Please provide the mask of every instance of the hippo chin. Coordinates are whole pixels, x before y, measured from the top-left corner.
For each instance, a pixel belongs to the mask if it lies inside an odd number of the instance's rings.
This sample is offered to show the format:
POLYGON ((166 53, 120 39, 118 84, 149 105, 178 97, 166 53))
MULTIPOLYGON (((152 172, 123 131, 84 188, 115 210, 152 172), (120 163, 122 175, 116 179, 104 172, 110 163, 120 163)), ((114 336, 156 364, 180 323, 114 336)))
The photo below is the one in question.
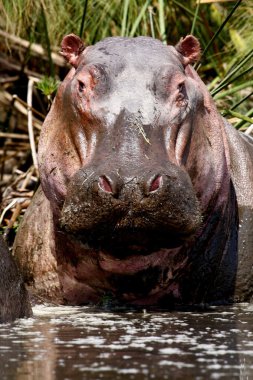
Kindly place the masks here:
POLYGON ((251 138, 237 132, 220 116, 205 86, 191 65, 200 57, 200 46, 195 37, 188 36, 181 40, 176 47, 166 46, 159 41, 148 37, 126 38, 109 38, 86 48, 78 37, 72 34, 62 40, 62 54, 73 67, 61 85, 43 127, 39 145, 39 155, 41 186, 26 214, 15 241, 14 251, 32 293, 41 299, 70 304, 98 303, 109 293, 116 301, 136 305, 161 305, 168 307, 179 304, 216 303, 250 300, 253 292, 253 142, 251 138))

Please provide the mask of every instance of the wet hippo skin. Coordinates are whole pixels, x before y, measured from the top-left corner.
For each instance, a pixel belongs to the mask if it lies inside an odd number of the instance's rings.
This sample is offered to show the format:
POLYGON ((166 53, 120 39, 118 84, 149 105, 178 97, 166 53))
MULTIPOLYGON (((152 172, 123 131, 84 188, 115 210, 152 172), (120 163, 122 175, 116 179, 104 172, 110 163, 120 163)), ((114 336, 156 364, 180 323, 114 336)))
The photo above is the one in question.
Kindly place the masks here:
POLYGON ((24 282, 16 264, 15 263, 1 235, 0 238, 0 323, 11 322, 17 318, 21 318, 28 317, 32 315, 31 306, 30 306, 28 294, 25 288, 24 282))
POLYGON ((250 300, 252 296, 253 238, 253 140, 235 130, 220 116, 207 89, 191 65, 200 57, 200 46, 195 37, 188 36, 181 40, 176 47, 166 46, 159 41, 148 37, 126 38, 109 38, 86 48, 78 37, 72 34, 62 40, 62 54, 73 67, 60 87, 51 109, 44 123, 39 144, 39 159, 41 186, 26 214, 15 241, 14 252, 32 293, 41 299, 70 304, 99 303, 106 295, 122 303, 137 305, 162 305, 169 308, 179 304, 216 303, 250 300))

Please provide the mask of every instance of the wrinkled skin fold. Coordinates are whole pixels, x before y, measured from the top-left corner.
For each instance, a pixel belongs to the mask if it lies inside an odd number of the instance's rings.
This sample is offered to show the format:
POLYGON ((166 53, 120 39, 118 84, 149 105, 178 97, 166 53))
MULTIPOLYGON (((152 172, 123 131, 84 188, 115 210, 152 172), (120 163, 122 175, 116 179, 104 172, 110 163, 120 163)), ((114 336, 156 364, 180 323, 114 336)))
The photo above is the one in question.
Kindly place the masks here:
POLYGON ((61 85, 43 126, 39 147, 41 185, 27 213, 17 236, 14 251, 32 293, 41 299, 70 304, 100 303, 108 295, 117 302, 136 305, 161 305, 168 308, 178 304, 221 303, 250 300, 252 296, 253 243, 251 233, 253 225, 253 146, 252 139, 237 132, 220 116, 205 86, 191 65, 199 58, 200 45, 192 35, 181 40, 176 47, 165 46, 159 41, 148 37, 126 38, 108 38, 87 49, 76 35, 67 35, 62 42, 62 54, 73 67, 61 85))

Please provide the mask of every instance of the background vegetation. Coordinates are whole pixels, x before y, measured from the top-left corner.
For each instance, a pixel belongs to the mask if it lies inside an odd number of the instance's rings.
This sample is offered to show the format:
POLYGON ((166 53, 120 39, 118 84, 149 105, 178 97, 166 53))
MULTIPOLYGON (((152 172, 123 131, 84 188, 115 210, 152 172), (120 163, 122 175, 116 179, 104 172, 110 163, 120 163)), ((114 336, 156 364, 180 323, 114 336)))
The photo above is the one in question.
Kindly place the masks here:
POLYGON ((201 62, 196 67, 200 75, 209 88, 222 114, 229 118, 235 128, 246 130, 250 133, 253 113, 252 89, 253 27, 253 0, 224 1, 214 2, 210 0, 109 0, 0 0, 0 130, 0 157, 1 171, 0 185, 2 189, 2 205, 0 222, 5 226, 8 235, 17 222, 20 214, 27 206, 38 182, 36 155, 36 146, 41 126, 58 84, 69 70, 58 53, 61 40, 64 35, 72 32, 81 36, 87 45, 109 36, 130 36, 145 35, 157 38, 168 44, 176 44, 181 37, 191 33, 199 38, 203 51, 201 62))

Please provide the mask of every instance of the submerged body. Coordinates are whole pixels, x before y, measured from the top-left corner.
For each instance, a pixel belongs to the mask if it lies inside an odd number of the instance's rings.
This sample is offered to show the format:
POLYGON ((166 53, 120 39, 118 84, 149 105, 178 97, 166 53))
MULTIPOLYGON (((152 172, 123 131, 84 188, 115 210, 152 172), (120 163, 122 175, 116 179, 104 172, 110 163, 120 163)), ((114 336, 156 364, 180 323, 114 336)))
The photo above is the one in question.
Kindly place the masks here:
POLYGON ((0 323, 5 323, 10 322, 18 318, 23 318, 32 316, 32 312, 27 291, 26 291, 23 279, 2 237, 0 235, 0 323))
POLYGON ((161 305, 168 307, 178 304, 215 303, 250 299, 252 295, 253 240, 251 234, 253 224, 253 144, 251 139, 238 133, 221 118, 206 88, 190 64, 198 58, 200 48, 196 38, 189 36, 180 41, 176 48, 164 45, 159 41, 147 37, 129 38, 109 38, 85 49, 80 39, 72 34, 62 40, 62 53, 73 67, 61 86, 44 124, 39 147, 39 157, 42 188, 38 190, 19 231, 15 244, 14 251, 34 295, 44 299, 71 304, 98 303, 107 295, 120 302, 139 305, 161 305))

